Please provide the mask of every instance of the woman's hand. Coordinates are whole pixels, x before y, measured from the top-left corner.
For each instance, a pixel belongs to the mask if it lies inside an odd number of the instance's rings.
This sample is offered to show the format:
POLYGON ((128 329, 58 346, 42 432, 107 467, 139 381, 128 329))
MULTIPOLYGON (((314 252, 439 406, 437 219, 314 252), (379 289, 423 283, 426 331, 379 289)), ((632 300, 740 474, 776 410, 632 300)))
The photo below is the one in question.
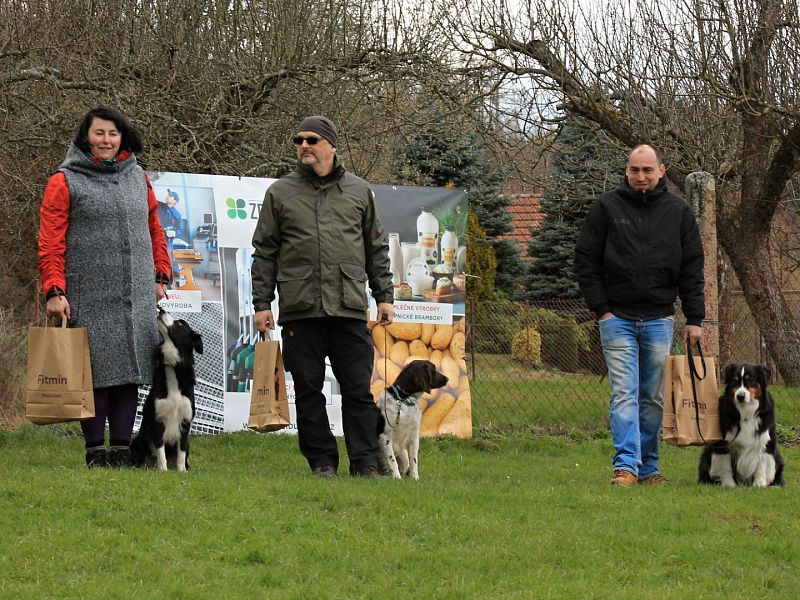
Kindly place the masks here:
POLYGON ((167 284, 157 283, 155 285, 155 294, 157 303, 164 298, 168 298, 167 293, 167 284))
POLYGON ((66 319, 68 322, 70 318, 70 306, 65 296, 57 295, 49 299, 46 304, 46 313, 48 317, 53 318, 66 319))

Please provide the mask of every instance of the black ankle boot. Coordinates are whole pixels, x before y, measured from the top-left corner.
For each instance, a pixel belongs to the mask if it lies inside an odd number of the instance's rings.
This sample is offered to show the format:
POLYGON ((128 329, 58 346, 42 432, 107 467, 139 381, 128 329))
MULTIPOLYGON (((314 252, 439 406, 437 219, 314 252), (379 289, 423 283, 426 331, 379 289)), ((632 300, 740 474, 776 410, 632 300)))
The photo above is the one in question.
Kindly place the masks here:
POLYGON ((108 456, 105 448, 93 448, 88 450, 87 451, 85 457, 86 464, 88 468, 104 467, 108 467, 108 456))
POLYGON ((108 452, 107 458, 108 466, 111 467, 116 467, 123 468, 132 466, 131 455, 129 447, 112 447, 108 452))

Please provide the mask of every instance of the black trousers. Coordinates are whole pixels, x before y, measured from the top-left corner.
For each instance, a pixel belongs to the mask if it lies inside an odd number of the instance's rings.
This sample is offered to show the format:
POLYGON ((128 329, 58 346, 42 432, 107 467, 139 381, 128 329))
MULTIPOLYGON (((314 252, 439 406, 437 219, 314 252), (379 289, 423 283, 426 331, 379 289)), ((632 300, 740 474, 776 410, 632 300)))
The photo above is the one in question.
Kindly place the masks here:
POLYGON ((379 412, 370 390, 370 381, 373 365, 374 351, 371 337, 365 322, 361 320, 335 317, 323 317, 286 322, 282 325, 283 357, 286 370, 291 373, 295 388, 299 447, 311 468, 328 465, 338 468, 339 458, 336 440, 332 433, 326 410, 326 399, 322 392, 325 375, 325 357, 329 358, 333 373, 341 388, 344 437, 351 470, 377 465, 377 427, 379 412))
POLYGON ((130 444, 133 429, 138 405, 138 384, 126 384, 102 388, 94 388, 95 417, 80 422, 86 448, 101 446, 105 445, 105 438, 106 420, 109 427, 109 446, 126 446, 130 444))

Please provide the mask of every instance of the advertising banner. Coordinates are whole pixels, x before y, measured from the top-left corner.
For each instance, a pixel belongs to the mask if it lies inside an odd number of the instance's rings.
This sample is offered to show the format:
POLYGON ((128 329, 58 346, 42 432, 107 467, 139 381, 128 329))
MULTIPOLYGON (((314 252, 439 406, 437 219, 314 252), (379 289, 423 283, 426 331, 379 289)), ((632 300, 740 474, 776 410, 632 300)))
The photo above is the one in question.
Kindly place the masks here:
MULTIPOLYGON (((197 356, 197 412, 193 429, 196 434, 241 430, 247 427, 253 373, 254 345, 257 338, 252 301, 252 237, 266 190, 274 179, 157 172, 148 172, 159 204, 159 217, 166 236, 173 265, 173 284, 164 306, 203 335, 204 354, 197 356)), ((370 326, 376 346, 372 390, 376 400, 406 363, 414 358, 430 359, 450 379, 448 386, 424 398, 423 434, 448 433, 463 436, 471 435, 471 406, 464 359, 466 239, 467 200, 465 190, 398 186, 372 186, 380 219, 389 238, 391 266, 395 285, 396 322, 387 328, 370 326)), ((343 435, 339 386, 328 366, 323 392, 328 402, 329 419, 333 433, 343 435)), ((296 433, 293 381, 287 372, 286 381, 292 425, 282 432, 296 433)), ((377 309, 371 298, 370 315, 373 320, 377 309)), ((273 305, 273 313, 279 319, 277 301, 273 305)), ((139 392, 142 400, 147 394, 145 385, 139 392)), ((280 328, 272 337, 280 340, 280 328)))

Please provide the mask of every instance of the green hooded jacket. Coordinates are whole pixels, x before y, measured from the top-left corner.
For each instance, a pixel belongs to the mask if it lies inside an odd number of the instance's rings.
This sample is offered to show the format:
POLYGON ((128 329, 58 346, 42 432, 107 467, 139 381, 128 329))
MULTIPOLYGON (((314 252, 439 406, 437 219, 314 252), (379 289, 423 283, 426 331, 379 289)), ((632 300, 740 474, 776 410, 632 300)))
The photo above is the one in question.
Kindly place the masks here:
POLYGON ((366 320, 367 300, 365 286, 367 282, 377 303, 393 302, 393 287, 389 263, 387 238, 377 215, 373 193, 365 181, 346 171, 336 155, 332 172, 322 179, 310 168, 299 162, 295 171, 272 184, 267 190, 252 241, 254 249, 252 269, 254 307, 256 311, 269 310, 277 288, 279 298, 279 322, 326 316, 347 317, 366 320))

